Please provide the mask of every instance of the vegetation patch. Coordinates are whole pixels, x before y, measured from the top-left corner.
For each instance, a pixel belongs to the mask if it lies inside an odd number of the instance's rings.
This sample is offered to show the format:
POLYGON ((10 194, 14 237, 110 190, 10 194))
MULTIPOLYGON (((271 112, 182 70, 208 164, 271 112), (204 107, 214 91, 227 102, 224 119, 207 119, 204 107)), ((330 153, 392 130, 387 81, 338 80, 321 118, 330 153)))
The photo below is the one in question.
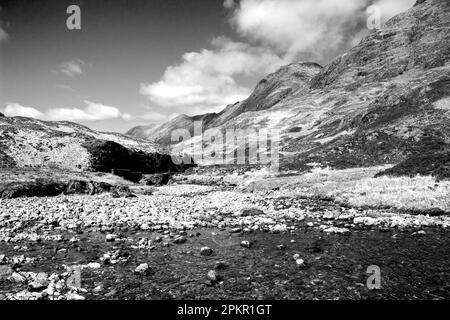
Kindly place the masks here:
POLYGON ((410 157, 393 167, 384 171, 377 173, 376 178, 384 175, 393 176, 406 176, 413 177, 417 175, 430 175, 434 177, 438 180, 450 179, 450 150, 446 150, 444 151, 418 153, 410 157))

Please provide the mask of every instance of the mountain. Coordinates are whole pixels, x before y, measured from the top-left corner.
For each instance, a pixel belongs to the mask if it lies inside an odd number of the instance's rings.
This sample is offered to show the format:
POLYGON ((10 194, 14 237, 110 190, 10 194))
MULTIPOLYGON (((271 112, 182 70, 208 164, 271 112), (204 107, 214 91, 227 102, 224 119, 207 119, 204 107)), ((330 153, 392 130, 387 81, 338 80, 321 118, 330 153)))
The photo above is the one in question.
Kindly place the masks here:
POLYGON ((159 125, 155 124, 148 124, 150 125, 138 126, 137 126, 131 129, 125 133, 126 135, 142 139, 146 139, 153 129, 159 125))
MULTIPOLYGON (((186 128, 192 129, 193 120, 203 120, 205 129, 215 127, 222 130, 229 128, 250 129, 278 129, 281 133, 281 147, 282 165, 287 168, 300 168, 312 163, 339 168, 385 164, 396 164, 425 152, 440 152, 448 150, 450 143, 450 4, 447 0, 419 0, 411 9, 392 18, 381 30, 373 31, 356 46, 323 68, 314 63, 297 63, 284 67, 261 81, 248 99, 227 107, 220 113, 193 117, 181 116, 148 132, 147 139, 166 145, 170 144, 170 134, 173 129, 186 128)), ((190 150, 189 143, 183 142, 186 152, 190 150)), ((194 143, 200 139, 191 139, 194 143)))
POLYGON ((109 172, 113 169, 126 169, 146 173, 152 173, 162 171, 171 171, 179 169, 172 162, 167 150, 154 143, 120 134, 97 132, 79 124, 68 122, 48 122, 22 117, 9 117, 1 116, 0 121, 0 168, 14 167, 21 168, 51 168, 75 171, 92 171, 109 172))
POLYGON ((154 125, 135 127, 129 130, 126 134, 132 136, 150 140, 162 145, 168 145, 172 144, 171 137, 172 130, 182 128, 188 129, 193 136, 193 127, 194 121, 202 121, 204 130, 228 124, 226 123, 245 112, 267 110, 274 106, 294 92, 300 92, 303 90, 308 90, 309 83, 312 79, 323 68, 316 63, 300 62, 284 66, 274 73, 269 75, 259 82, 254 91, 249 98, 242 102, 227 106, 224 110, 219 113, 212 113, 194 116, 180 115, 170 121, 159 126, 154 125))

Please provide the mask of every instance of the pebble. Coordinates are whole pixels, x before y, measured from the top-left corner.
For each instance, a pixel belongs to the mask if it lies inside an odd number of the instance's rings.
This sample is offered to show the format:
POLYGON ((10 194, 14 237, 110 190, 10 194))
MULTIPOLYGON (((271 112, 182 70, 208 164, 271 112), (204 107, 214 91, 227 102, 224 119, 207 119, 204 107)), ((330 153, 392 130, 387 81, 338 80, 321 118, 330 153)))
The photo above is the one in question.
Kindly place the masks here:
POLYGON ((115 241, 118 237, 117 235, 113 234, 107 234, 106 236, 106 240, 107 242, 111 242, 115 241))
POLYGON ((28 289, 31 291, 41 291, 45 289, 46 289, 49 284, 49 279, 47 274, 42 272, 36 275, 32 281, 28 283, 28 289))
POLYGON ((248 241, 243 241, 240 243, 241 247, 248 248, 250 248, 253 244, 252 242, 248 241))
POLYGON ((0 265, 0 280, 6 279, 10 277, 13 273, 14 272, 11 266, 7 265, 0 265))
POLYGON ((305 262, 304 260, 299 258, 300 259, 296 259, 295 261, 297 266, 301 268, 305 267, 305 262))
POLYGON ((69 300, 85 300, 85 297, 80 295, 76 293, 70 293, 66 295, 66 299, 69 300))
POLYGON ((97 263, 94 262, 87 264, 87 267, 91 269, 99 269, 101 267, 100 263, 97 263))
POLYGON ((213 254, 213 250, 211 248, 207 247, 202 247, 200 251, 200 254, 204 256, 209 256, 213 254))
POLYGON ((146 276, 151 275, 154 273, 152 269, 151 269, 147 263, 142 263, 144 264, 140 264, 134 271, 134 273, 142 276, 146 276))
POLYGON ((188 239, 184 236, 180 236, 176 238, 175 238, 173 242, 176 244, 182 244, 186 242, 187 240, 188 239))
POLYGON ((226 268, 226 263, 221 261, 217 261, 219 262, 216 262, 215 267, 216 270, 221 270, 226 268))
POLYGON ((210 280, 212 284, 219 282, 223 279, 222 278, 215 270, 209 270, 207 274, 208 279, 210 280))

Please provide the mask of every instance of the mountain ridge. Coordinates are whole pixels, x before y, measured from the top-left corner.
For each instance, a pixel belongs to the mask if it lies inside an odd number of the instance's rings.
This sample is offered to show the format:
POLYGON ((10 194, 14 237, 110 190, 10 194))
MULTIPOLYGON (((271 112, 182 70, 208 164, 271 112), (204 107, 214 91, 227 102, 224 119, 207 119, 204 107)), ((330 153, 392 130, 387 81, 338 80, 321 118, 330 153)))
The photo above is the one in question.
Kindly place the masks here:
MULTIPOLYGON (((283 85, 274 86, 264 93, 257 91, 259 84, 248 100, 228 106, 215 116, 203 116, 208 120, 203 129, 214 127, 224 130, 228 128, 249 129, 278 129, 281 133, 281 157, 286 168, 297 168, 316 162, 323 166, 344 167, 399 163, 412 155, 435 148, 448 148, 450 142, 448 101, 450 74, 450 4, 443 0, 426 0, 417 2, 411 9, 390 19, 383 29, 372 32, 353 48, 323 68, 313 67, 315 74, 295 91, 296 81, 291 81, 292 90, 277 97, 272 105, 269 97, 283 91, 283 85)), ((161 125, 154 136, 148 138, 166 145, 171 143, 167 138, 171 129, 193 126, 185 119, 182 125, 174 123, 161 125)), ((190 150, 189 143, 197 143, 193 140, 180 144, 186 151, 190 150)), ((274 83, 281 79, 271 79, 274 83)))

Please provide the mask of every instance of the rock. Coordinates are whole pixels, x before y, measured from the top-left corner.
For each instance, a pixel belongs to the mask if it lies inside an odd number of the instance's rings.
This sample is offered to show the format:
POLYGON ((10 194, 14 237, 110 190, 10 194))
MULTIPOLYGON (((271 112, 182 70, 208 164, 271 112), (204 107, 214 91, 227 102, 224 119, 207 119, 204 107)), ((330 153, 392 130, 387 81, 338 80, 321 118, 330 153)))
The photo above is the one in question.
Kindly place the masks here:
POLYGON ((170 179, 170 174, 164 173, 160 173, 162 174, 158 174, 144 175, 143 176, 139 183, 143 185, 150 186, 158 186, 167 185, 170 179))
POLYGON ((146 231, 150 229, 150 226, 147 224, 145 223, 141 225, 140 228, 142 231, 146 231))
POLYGON ((146 276, 153 275, 154 273, 154 272, 149 266, 147 263, 142 263, 144 264, 140 264, 134 271, 134 273, 142 276, 146 276))
POLYGON ((96 263, 95 262, 87 264, 87 267, 93 269, 99 269, 101 267, 100 263, 96 263))
POLYGON ((276 224, 272 229, 272 232, 275 233, 279 233, 286 232, 288 228, 287 227, 287 226, 283 224, 284 225, 280 224, 276 224))
POLYGON ((32 281, 28 283, 28 287, 29 291, 41 291, 45 289, 46 289, 49 284, 49 279, 47 274, 42 272, 36 275, 32 281))
POLYGON ((217 261, 219 262, 216 262, 215 267, 216 270, 221 270, 226 268, 226 263, 221 261, 217 261))
POLYGON ((304 260, 299 258, 295 260, 296 264, 299 268, 304 268, 306 265, 304 260))
POLYGON ((207 247, 202 247, 200 253, 201 255, 205 256, 209 256, 213 254, 213 250, 211 248, 207 247))
POLYGON ((330 220, 334 219, 334 214, 331 212, 326 212, 323 216, 322 218, 325 220, 330 220))
POLYGON ((277 249, 281 251, 286 250, 287 246, 286 248, 286 245, 280 244, 282 245, 277 245, 277 249))
POLYGON ((410 235, 413 236, 417 237, 426 235, 426 232, 422 230, 414 232, 410 235))
POLYGON ((242 229, 238 227, 232 229, 231 228, 230 233, 238 233, 242 231, 242 229))
POLYGON ((257 216, 265 214, 263 213, 265 212, 261 210, 256 208, 243 208, 245 209, 241 209, 237 216, 242 217, 257 216))
POLYGON ((103 290, 103 286, 101 285, 96 286, 92 291, 95 293, 98 293, 102 291, 103 290))
POLYGON ((109 242, 114 242, 118 237, 117 235, 113 234, 107 234, 106 237, 106 241, 109 242))
POLYGON ((117 290, 114 289, 110 291, 104 295, 104 296, 108 298, 113 296, 117 294, 117 290))
POLYGON ((294 254, 293 256, 294 260, 296 260, 300 258, 300 255, 298 254, 294 254))
POLYGON ((22 283, 26 281, 26 278, 20 274, 16 272, 15 272, 11 275, 10 279, 15 282, 20 283, 22 283))
POLYGON ((214 284, 221 281, 222 279, 222 277, 214 270, 209 270, 207 274, 208 279, 210 280, 212 284, 214 284))
POLYGON ((70 293, 66 295, 66 299, 69 300, 85 300, 85 297, 82 296, 76 293, 70 293))
POLYGON ((328 233, 345 234, 351 233, 350 232, 350 230, 346 228, 330 227, 323 229, 323 232, 328 233))
POLYGON ((14 272, 11 266, 7 265, 0 265, 0 280, 3 280, 9 278, 13 273, 14 272))
POLYGON ((176 244, 182 244, 186 242, 187 240, 188 239, 184 236, 180 236, 176 238, 175 238, 173 242, 176 244))
POLYGON ((252 242, 248 241, 242 241, 240 244, 240 246, 246 248, 250 248, 253 244, 252 242))

